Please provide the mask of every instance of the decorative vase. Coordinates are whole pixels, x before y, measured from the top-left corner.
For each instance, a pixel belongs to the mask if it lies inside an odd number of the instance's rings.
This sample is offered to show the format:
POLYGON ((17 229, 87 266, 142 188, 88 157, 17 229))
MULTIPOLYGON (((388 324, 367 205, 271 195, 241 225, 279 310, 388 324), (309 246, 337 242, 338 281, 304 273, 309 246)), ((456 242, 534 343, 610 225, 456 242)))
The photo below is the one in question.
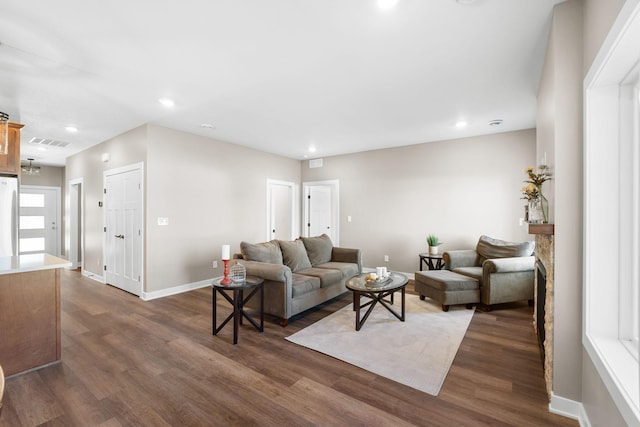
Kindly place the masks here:
POLYGON ((549 219, 549 203, 546 197, 542 194, 541 190, 539 190, 540 192, 540 203, 542 214, 543 219, 542 223, 548 223, 549 219))
POLYGON ((529 199, 528 214, 529 222, 534 224, 539 223, 544 223, 544 216, 542 208, 542 203, 540 198, 529 199))
POLYGON ((434 255, 438 254, 438 246, 429 246, 429 253, 430 255, 434 255))

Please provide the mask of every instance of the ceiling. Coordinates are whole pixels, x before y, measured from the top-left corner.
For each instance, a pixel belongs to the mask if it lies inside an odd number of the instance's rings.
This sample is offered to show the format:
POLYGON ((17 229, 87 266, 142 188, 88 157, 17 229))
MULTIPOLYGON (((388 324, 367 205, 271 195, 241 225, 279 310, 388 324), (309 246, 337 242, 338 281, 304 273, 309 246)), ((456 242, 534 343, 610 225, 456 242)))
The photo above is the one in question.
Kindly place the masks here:
POLYGON ((59 0, 52 2, 22 0, 3 2, 0 18, 0 110, 9 114, 11 120, 26 124, 22 132, 22 159, 35 158, 34 164, 63 166, 66 157, 148 122, 297 159, 320 157, 535 127, 536 97, 552 9, 560 0, 477 0, 468 6, 453 0, 400 0, 393 9, 379 9, 376 0, 111 0, 107 1, 59 0), (165 96, 176 102, 170 109, 157 101, 165 96), (503 119, 500 126, 488 125, 489 120, 503 119), (462 129, 455 126, 462 119, 469 124, 462 129), (68 125, 78 128, 74 134, 64 129, 68 125))

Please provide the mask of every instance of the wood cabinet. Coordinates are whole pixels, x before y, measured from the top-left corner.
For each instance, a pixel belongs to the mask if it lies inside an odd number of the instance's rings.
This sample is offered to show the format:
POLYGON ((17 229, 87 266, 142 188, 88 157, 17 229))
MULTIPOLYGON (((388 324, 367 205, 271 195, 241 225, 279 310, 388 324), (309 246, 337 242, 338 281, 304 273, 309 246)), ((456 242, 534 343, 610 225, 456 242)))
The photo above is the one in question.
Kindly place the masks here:
POLYGON ((8 154, 0 153, 0 174, 20 175, 20 134, 21 128, 25 125, 9 122, 8 137, 8 154))

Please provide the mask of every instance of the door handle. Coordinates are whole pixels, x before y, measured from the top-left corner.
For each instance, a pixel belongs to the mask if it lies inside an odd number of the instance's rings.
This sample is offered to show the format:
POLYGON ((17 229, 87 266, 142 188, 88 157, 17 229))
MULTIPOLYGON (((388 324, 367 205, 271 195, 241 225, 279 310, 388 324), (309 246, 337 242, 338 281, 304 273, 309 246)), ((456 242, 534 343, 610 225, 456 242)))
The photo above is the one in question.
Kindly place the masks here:
POLYGON ((119 235, 115 235, 114 237, 122 239, 124 239, 124 235, 120 234, 119 235))

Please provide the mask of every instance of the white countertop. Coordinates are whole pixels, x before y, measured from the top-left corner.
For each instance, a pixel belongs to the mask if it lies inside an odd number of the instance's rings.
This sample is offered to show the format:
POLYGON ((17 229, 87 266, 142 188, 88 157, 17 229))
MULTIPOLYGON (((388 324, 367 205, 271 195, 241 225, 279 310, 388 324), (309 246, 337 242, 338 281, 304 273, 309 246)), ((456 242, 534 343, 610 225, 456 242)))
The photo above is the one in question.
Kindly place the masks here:
POLYGON ((47 254, 28 254, 30 255, 8 256, 4 256, 0 257, 0 275, 35 271, 67 267, 71 267, 72 263, 64 259, 47 254))

